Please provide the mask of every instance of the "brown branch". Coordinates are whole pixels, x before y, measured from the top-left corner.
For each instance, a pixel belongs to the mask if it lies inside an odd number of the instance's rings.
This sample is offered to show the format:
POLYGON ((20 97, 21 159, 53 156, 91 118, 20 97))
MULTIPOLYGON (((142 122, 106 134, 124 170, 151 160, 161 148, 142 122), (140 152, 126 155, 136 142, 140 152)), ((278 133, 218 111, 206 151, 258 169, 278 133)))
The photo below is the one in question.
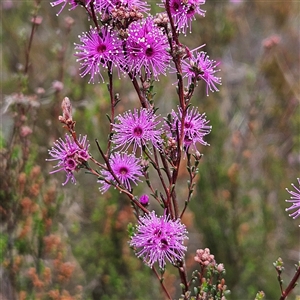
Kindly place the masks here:
POLYGON ((29 57, 32 44, 34 35, 36 29, 39 24, 37 21, 38 17, 37 14, 39 9, 39 5, 36 5, 36 6, 32 20, 32 26, 29 41, 27 49, 25 51, 25 64, 24 73, 25 75, 28 73, 29 65, 29 57))
POLYGON ((172 298, 168 291, 167 290, 164 284, 163 285, 163 281, 162 278, 160 278, 155 268, 153 267, 152 266, 152 271, 154 272, 160 283, 162 288, 166 295, 167 295, 168 299, 172 300, 172 298))
POLYGON ((130 71, 128 74, 138 95, 140 102, 143 108, 148 108, 149 106, 148 102, 144 95, 141 92, 141 90, 138 83, 136 79, 130 71))
MULTIPOLYGON (((111 134, 113 128, 113 124, 115 117, 115 109, 116 103, 115 98, 113 94, 113 83, 112 68, 112 64, 110 63, 108 67, 109 84, 108 88, 110 97, 111 105, 111 117, 110 115, 111 120, 110 124, 109 133, 111 134)), ((111 145, 111 139, 109 138, 108 140, 106 154, 107 155, 109 154, 111 145)))
POLYGON ((298 265, 297 270, 294 276, 288 286, 282 293, 281 298, 280 296, 279 300, 285 300, 290 293, 295 287, 298 280, 300 276, 300 265, 299 267, 298 265))

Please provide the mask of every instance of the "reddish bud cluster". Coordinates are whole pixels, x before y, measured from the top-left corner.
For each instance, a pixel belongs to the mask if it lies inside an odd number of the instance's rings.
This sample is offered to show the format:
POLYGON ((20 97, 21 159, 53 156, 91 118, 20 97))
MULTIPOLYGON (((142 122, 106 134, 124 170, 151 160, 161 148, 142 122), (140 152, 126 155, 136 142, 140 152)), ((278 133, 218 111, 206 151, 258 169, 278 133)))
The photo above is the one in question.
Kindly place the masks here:
POLYGON ((112 17, 116 20, 122 21, 124 19, 130 19, 131 21, 135 21, 143 18, 143 14, 140 12, 135 8, 131 8, 130 10, 127 8, 123 6, 119 6, 121 7, 114 8, 111 13, 112 17))
POLYGON ((33 267, 28 270, 27 274, 31 280, 34 286, 35 287, 39 289, 43 288, 44 286, 44 285, 43 281, 40 280, 38 274, 36 273, 36 269, 33 267))
POLYGON ((36 25, 40 25, 42 23, 43 19, 41 16, 36 16, 32 18, 31 21, 32 23, 36 25))
POLYGON ((17 274, 19 271, 23 261, 23 258, 21 256, 17 255, 17 256, 13 258, 12 269, 13 273, 17 274))
POLYGON ((25 197, 21 200, 22 214, 25 216, 27 216, 33 213, 37 210, 37 206, 29 197, 25 197))
POLYGON ((31 135, 33 131, 32 130, 29 126, 25 126, 25 125, 21 127, 20 130, 20 135, 23 139, 24 138, 30 135, 30 133, 31 135))
POLYGON ((26 174, 23 172, 19 174, 17 183, 18 185, 18 189, 20 194, 23 194, 25 186, 26 180, 26 174))
POLYGON ((75 298, 70 295, 68 291, 64 290, 61 293, 60 291, 56 289, 57 290, 52 290, 48 292, 48 296, 49 296, 51 300, 74 300, 75 298))
POLYGON ((60 247, 62 246, 60 237, 53 234, 44 237, 45 251, 45 253, 55 253, 62 248, 60 247))
POLYGON ((216 262, 214 258, 214 255, 210 254, 210 250, 207 248, 203 249, 199 249, 196 251, 196 255, 193 259, 201 265, 206 266, 215 266, 216 262))
POLYGON ((72 275, 75 268, 74 264, 73 264, 69 262, 64 262, 63 264, 62 262, 59 268, 59 271, 58 280, 63 283, 65 283, 69 281, 72 275))
POLYGON ((219 291, 223 291, 222 292, 226 291, 227 287, 225 284, 225 280, 223 277, 217 287, 219 291))
POLYGON ((46 193, 43 199, 45 204, 48 206, 49 205, 55 201, 56 195, 56 188, 57 187, 53 186, 49 188, 46 193))
POLYGON ((30 233, 32 226, 32 219, 29 215, 26 220, 24 224, 19 235, 19 239, 22 239, 26 237, 30 233))
POLYGON ((281 40, 280 36, 276 35, 273 35, 269 37, 264 40, 262 44, 265 49, 269 50, 279 44, 281 40))
POLYGON ((169 23, 169 19, 167 13, 159 13, 155 16, 154 21, 154 23, 158 25, 159 26, 163 26, 163 27, 167 25, 169 23))

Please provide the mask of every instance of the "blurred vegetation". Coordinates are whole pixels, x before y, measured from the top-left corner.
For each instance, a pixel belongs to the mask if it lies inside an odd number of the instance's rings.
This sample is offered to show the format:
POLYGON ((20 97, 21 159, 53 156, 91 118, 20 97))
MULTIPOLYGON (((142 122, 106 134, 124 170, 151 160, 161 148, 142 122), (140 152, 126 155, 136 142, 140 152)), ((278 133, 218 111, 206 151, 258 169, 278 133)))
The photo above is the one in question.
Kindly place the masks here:
MULTIPOLYGON (((7 285, 15 288, 19 293, 16 299, 38 299, 39 290, 34 271, 43 279, 45 268, 50 268, 53 274, 59 275, 60 265, 55 265, 55 259, 60 258, 61 263, 72 263, 74 270, 68 282, 60 285, 59 278, 43 290, 51 300, 51 291, 68 294, 71 300, 82 295, 83 299, 162 299, 159 284, 149 269, 137 260, 128 246, 127 223, 135 222, 128 200, 114 190, 102 195, 93 177, 82 173, 76 174, 77 184, 60 187, 64 174, 48 175, 52 163, 46 163, 47 149, 65 133, 57 119, 62 98, 67 95, 74 103, 77 133, 87 134, 91 143, 91 152, 97 157, 97 149, 93 141, 96 137, 103 145, 107 139, 109 122, 105 115, 110 106, 106 85, 87 84, 87 78, 80 78, 72 44, 78 41, 77 35, 90 28, 84 11, 79 8, 69 12, 66 8, 57 18, 58 7, 52 9, 48 1, 43 1, 37 6, 35 1, 17 1, 3 0, 1 4, 2 16, 1 45, 0 49, 2 57, 1 160, 6 161, 9 150, 13 155, 9 156, 10 167, 2 168, 1 197, 1 273, 7 285), (22 93, 38 102, 38 106, 25 111, 17 102, 8 102, 14 93, 22 93), (43 19, 34 32, 27 73, 26 53, 32 28, 31 18, 36 11, 43 19), (50 253, 46 252, 47 238, 57 236, 63 257, 56 248, 50 253), (26 222, 28 216, 22 205, 25 196, 32 200, 32 220, 26 222), (20 175, 27 177, 25 192, 18 190, 20 175), (19 131, 22 126, 27 126, 34 132, 24 138, 19 131), (38 194, 31 195, 29 188, 38 183, 38 194), (52 202, 48 203, 44 197, 51 192, 52 202), (33 170, 42 170, 36 178, 32 175, 33 170), (30 232, 24 236, 20 235, 24 228, 30 232)), ((280 290, 272 263, 281 255, 285 263, 285 283, 293 276, 295 262, 299 259, 299 232, 297 220, 293 221, 284 210, 287 206, 284 200, 289 197, 285 189, 299 177, 300 162, 299 53, 299 4, 293 1, 278 2, 253 0, 244 2, 206 1, 206 18, 199 18, 192 26, 193 34, 181 39, 191 49, 204 43, 211 58, 221 61, 222 85, 219 92, 206 97, 204 85, 200 83, 193 101, 209 118, 214 129, 207 139, 211 146, 201 150, 204 154, 201 164, 197 189, 188 211, 186 220, 190 233, 188 260, 193 257, 195 249, 208 247, 220 263, 224 263, 226 270, 226 282, 232 293, 229 299, 254 299, 258 290, 265 290, 266 299, 279 299, 280 290)), ((174 106, 171 95, 175 98, 174 79, 163 78, 156 86, 155 100, 162 114, 174 106)), ((137 99, 128 82, 122 79, 114 85, 121 97, 118 112, 135 105, 137 99)), ((165 280, 176 298, 177 284, 174 274, 168 273, 165 280)), ((182 186, 186 179, 182 171, 182 186)), ((4 298, 6 290, 0 290, 4 298)), ((299 288, 293 295, 300 294, 299 288)))

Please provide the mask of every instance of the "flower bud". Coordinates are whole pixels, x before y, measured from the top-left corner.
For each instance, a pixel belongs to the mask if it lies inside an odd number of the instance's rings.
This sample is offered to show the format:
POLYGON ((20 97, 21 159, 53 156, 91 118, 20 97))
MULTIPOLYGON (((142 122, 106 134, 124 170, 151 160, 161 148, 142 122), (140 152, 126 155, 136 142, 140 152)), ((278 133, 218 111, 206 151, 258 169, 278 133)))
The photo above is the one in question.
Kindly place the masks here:
POLYGON ((40 25, 42 22, 43 18, 40 16, 36 16, 32 18, 31 21, 32 23, 36 25, 40 25))
POLYGON ((219 273, 223 272, 224 270, 224 264, 221 263, 217 265, 216 268, 219 273))
POLYGON ((32 129, 30 127, 26 126, 22 126, 20 129, 20 133, 21 137, 25 138, 26 137, 31 134, 32 134, 32 129))
POLYGON ((52 82, 52 88, 56 90, 58 92, 62 90, 63 90, 64 86, 65 85, 61 82, 56 80, 52 82))
POLYGON ((61 108, 62 108, 63 113, 63 117, 66 121, 68 120, 72 120, 72 106, 70 101, 68 97, 65 97, 62 102, 61 108))
POLYGON ((64 19, 66 27, 69 28, 73 25, 74 25, 75 21, 72 17, 68 16, 64 19))
POLYGON ((140 203, 144 206, 148 206, 149 202, 149 196, 145 194, 143 194, 139 199, 140 203))

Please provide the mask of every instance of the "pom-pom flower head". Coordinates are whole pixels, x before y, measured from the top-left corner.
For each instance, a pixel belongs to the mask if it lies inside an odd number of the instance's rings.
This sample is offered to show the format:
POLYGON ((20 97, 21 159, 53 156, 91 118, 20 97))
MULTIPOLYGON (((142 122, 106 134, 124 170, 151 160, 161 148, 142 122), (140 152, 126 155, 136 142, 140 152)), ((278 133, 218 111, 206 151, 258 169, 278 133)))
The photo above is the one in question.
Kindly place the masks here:
POLYGON ((204 17, 205 15, 205 11, 200 8, 200 4, 201 5, 205 4, 205 0, 170 0, 170 8, 173 19, 178 31, 183 33, 186 34, 186 31, 189 26, 191 32, 191 22, 195 19, 195 15, 200 15, 204 17))
POLYGON ((141 76, 144 72, 147 80, 153 75, 154 79, 158 81, 158 75, 165 74, 170 61, 170 56, 167 51, 168 45, 167 37, 163 33, 161 29, 155 24, 152 18, 149 17, 140 21, 136 21, 130 24, 128 31, 128 37, 126 41, 126 59, 128 71, 137 76, 141 76))
POLYGON ((216 85, 221 85, 221 78, 214 75, 220 70, 215 68, 220 64, 213 60, 210 60, 206 52, 200 51, 202 52, 193 52, 198 49, 198 48, 191 51, 191 56, 187 61, 183 61, 182 70, 184 75, 188 80, 188 85, 195 81, 204 80, 206 84, 206 92, 208 97, 209 90, 213 92, 215 91, 219 91, 216 85))
POLYGON ((294 210, 296 210, 292 213, 288 215, 294 219, 300 216, 300 178, 297 178, 298 183, 298 187, 297 187, 293 184, 291 184, 295 191, 291 191, 287 189, 286 190, 290 193, 291 197, 290 199, 286 200, 286 202, 291 202, 292 204, 293 205, 286 209, 286 211, 294 210))
POLYGON ((60 11, 56 14, 59 15, 68 3, 71 7, 70 10, 75 9, 79 4, 79 2, 83 4, 82 5, 88 6, 90 4, 91 0, 84 0, 80 1, 74 0, 59 0, 51 2, 50 3, 52 7, 62 4, 60 11))
POLYGON ((84 69, 80 75, 83 77, 90 73, 90 82, 94 82, 96 75, 99 75, 104 83, 104 80, 100 69, 103 68, 112 73, 112 66, 119 67, 122 61, 122 42, 116 35, 112 29, 106 26, 103 26, 99 33, 96 29, 91 28, 89 32, 84 33, 80 36, 80 40, 82 44, 74 44, 77 46, 75 48, 77 51, 75 55, 78 57, 77 61, 81 62, 81 69, 84 69))
MULTIPOLYGON (((183 142, 185 149, 192 147, 196 150, 196 144, 199 143, 203 145, 210 145, 202 139, 211 132, 212 127, 208 125, 209 121, 206 117, 205 113, 200 114, 195 106, 187 109, 184 121, 184 140, 183 142)), ((171 124, 165 126, 172 133, 168 134, 176 138, 177 127, 179 134, 181 130, 182 118, 183 118, 182 109, 178 107, 178 113, 173 110, 171 111, 172 120, 171 124)))
POLYGON ((185 225, 181 224, 180 219, 175 220, 171 220, 169 216, 165 214, 165 215, 158 217, 154 211, 139 218, 139 220, 136 233, 131 237, 130 246, 134 247, 137 251, 136 253, 137 257, 142 257, 145 263, 152 268, 153 264, 157 261, 160 268, 163 269, 168 261, 174 264, 178 261, 182 260, 187 247, 183 245, 185 239, 187 239, 187 231, 185 225))
POLYGON ((115 132, 113 136, 113 140, 116 149, 122 147, 122 149, 127 148, 132 144, 133 146, 133 151, 136 152, 138 146, 140 149, 142 146, 146 146, 148 142, 154 147, 158 148, 162 142, 161 135, 161 130, 156 129, 156 126, 160 123, 157 120, 157 116, 150 110, 143 108, 139 110, 135 109, 133 113, 130 111, 125 112, 124 114, 117 117, 118 123, 112 124, 115 132))
POLYGON ((50 173, 51 174, 61 171, 65 171, 67 176, 66 181, 62 184, 64 185, 71 179, 72 183, 76 182, 73 172, 79 169, 85 161, 86 162, 90 157, 88 152, 89 144, 86 136, 79 137, 78 141, 82 148, 77 145, 70 136, 66 134, 65 141, 61 138, 54 143, 54 147, 48 151, 52 158, 46 160, 49 161, 53 161, 58 160, 58 164, 53 168, 58 168, 50 173))
MULTIPOLYGON (((135 183, 137 186, 137 182, 140 181, 139 177, 142 176, 141 167, 140 163, 141 163, 140 159, 136 158, 135 156, 124 153, 118 153, 116 152, 111 155, 109 162, 112 170, 115 175, 121 184, 125 186, 126 189, 131 190, 131 182, 135 183)), ((117 183, 113 175, 107 170, 102 170, 101 175, 104 179, 110 182, 117 183)), ((98 182, 103 184, 102 185, 99 190, 103 193, 107 191, 111 185, 103 180, 100 179, 98 182)))

